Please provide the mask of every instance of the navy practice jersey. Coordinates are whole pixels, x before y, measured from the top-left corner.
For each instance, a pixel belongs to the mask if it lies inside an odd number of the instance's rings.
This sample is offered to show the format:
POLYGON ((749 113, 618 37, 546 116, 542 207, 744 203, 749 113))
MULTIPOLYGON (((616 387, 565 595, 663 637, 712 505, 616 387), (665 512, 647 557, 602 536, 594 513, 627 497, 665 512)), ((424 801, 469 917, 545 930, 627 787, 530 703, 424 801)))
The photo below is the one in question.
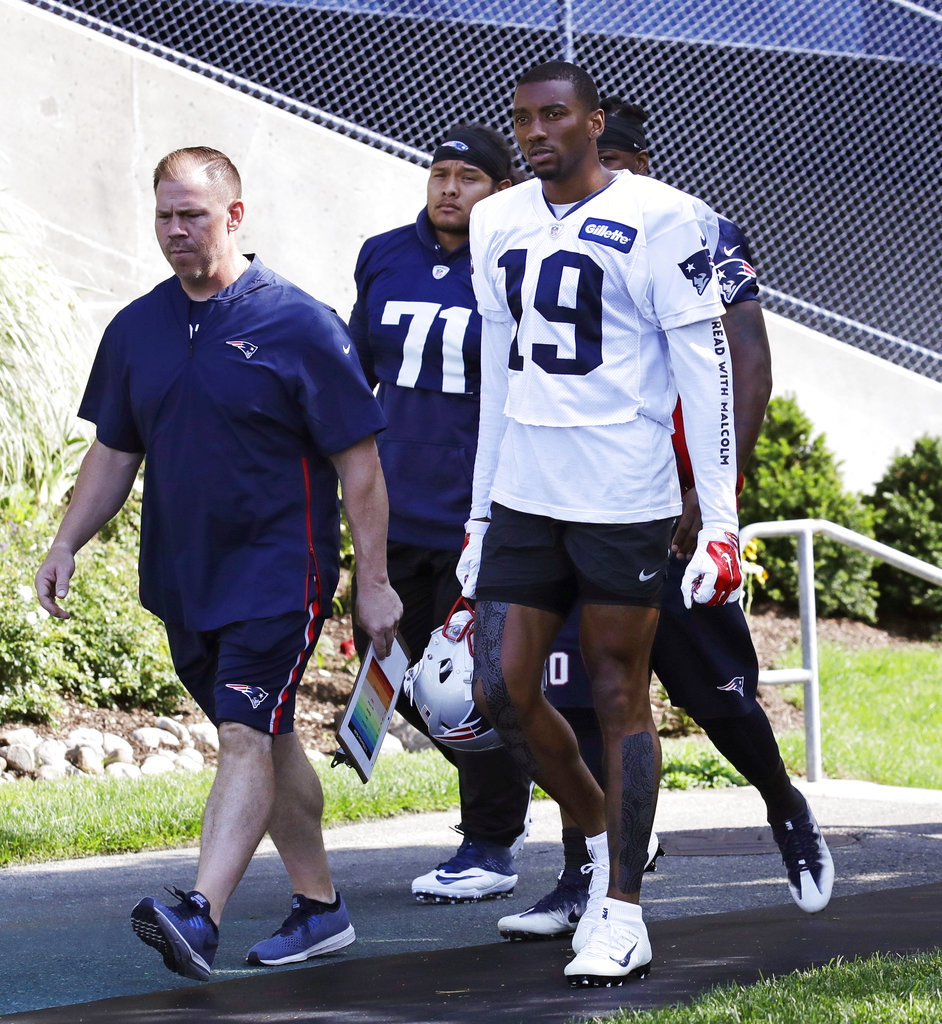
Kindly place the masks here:
POLYGON ((390 504, 389 540, 430 548, 459 551, 469 507, 478 425, 481 323, 471 286, 470 257, 467 243, 448 253, 439 245, 424 209, 416 222, 366 240, 356 264, 357 297, 349 327, 369 382, 378 386, 377 395, 389 427, 377 440, 390 504))
POLYGON ((345 326, 335 313, 268 269, 256 258, 238 280, 205 302, 192 303, 175 276, 120 311, 105 331, 78 414, 96 423, 98 441, 111 448, 146 454, 140 561, 140 601, 163 620, 208 631, 239 620, 264 618, 303 608, 319 600, 323 614, 329 614, 338 575, 339 533, 337 477, 328 457, 383 428, 383 416, 364 378, 345 326))

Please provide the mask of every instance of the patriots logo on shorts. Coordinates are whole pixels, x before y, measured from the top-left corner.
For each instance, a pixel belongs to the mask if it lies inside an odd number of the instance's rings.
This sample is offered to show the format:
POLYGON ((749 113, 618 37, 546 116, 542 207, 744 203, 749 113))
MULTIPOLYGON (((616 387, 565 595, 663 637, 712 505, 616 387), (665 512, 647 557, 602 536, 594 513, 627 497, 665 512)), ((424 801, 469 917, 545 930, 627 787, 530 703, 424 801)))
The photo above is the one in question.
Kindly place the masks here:
POLYGON ((226 684, 226 688, 230 688, 243 694, 251 701, 253 709, 257 709, 270 695, 263 689, 259 687, 242 684, 226 684))
POLYGON ((242 340, 228 340, 226 344, 238 349, 242 352, 246 359, 250 359, 258 349, 259 347, 250 342, 242 340))
POLYGON ((718 690, 728 692, 737 692, 741 697, 744 693, 744 676, 733 677, 727 684, 716 687, 718 690))
POLYGON ((713 274, 713 264, 710 254, 706 249, 702 249, 678 264, 680 270, 696 289, 699 295, 703 294, 713 274))

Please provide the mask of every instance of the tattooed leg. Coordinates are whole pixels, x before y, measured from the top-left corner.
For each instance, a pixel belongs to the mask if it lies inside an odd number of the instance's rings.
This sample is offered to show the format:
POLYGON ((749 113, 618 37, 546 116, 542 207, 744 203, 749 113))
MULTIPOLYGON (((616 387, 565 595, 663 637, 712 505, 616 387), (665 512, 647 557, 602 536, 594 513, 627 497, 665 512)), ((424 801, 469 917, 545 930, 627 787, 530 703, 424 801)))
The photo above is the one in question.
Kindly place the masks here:
POLYGON ((474 695, 476 705, 488 718, 514 760, 530 778, 535 778, 538 772, 537 763, 528 745, 514 705, 509 693, 502 669, 502 655, 504 628, 509 604, 482 600, 476 604, 474 631, 474 695))
POLYGON ((567 812, 587 836, 605 832, 604 794, 579 756, 578 744, 570 726, 545 698, 541 685, 543 666, 562 621, 560 616, 535 608, 479 600, 476 606, 474 639, 475 661, 475 700, 480 710, 489 718, 514 760, 567 812))
POLYGON ((625 893, 639 892, 647 858, 647 846, 654 819, 656 787, 657 787, 654 749, 651 736, 646 732, 626 736, 622 742, 621 805, 621 829, 616 880, 617 889, 625 893))

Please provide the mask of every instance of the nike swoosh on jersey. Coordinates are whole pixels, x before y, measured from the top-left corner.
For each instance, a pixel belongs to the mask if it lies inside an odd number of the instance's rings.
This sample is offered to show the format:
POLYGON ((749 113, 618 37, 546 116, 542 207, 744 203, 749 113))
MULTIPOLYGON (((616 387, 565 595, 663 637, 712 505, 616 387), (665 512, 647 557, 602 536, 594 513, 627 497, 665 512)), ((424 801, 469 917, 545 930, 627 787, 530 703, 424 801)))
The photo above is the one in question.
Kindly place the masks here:
POLYGON ((639 581, 645 582, 653 578, 657 575, 660 570, 659 569, 652 572, 648 573, 642 570, 639 574, 639 581))
POLYGON ((732 256, 740 246, 736 245, 731 248, 724 246, 724 252, 727 257, 732 256))

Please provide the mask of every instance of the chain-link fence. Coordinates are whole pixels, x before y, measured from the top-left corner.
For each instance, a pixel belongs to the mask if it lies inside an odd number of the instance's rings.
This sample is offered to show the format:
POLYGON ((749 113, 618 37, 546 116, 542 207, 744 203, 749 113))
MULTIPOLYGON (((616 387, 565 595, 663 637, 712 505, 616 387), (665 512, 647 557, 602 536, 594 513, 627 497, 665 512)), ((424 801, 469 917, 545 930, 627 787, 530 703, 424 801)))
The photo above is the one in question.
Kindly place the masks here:
POLYGON ((29 0, 421 164, 449 126, 460 120, 482 120, 510 133, 509 110, 515 77, 540 60, 563 57, 584 65, 607 92, 645 105, 655 175, 696 193, 744 227, 756 257, 767 307, 934 379, 942 380, 942 301, 939 284, 942 249, 942 0, 607 0, 290 0, 70 0, 29 0))

